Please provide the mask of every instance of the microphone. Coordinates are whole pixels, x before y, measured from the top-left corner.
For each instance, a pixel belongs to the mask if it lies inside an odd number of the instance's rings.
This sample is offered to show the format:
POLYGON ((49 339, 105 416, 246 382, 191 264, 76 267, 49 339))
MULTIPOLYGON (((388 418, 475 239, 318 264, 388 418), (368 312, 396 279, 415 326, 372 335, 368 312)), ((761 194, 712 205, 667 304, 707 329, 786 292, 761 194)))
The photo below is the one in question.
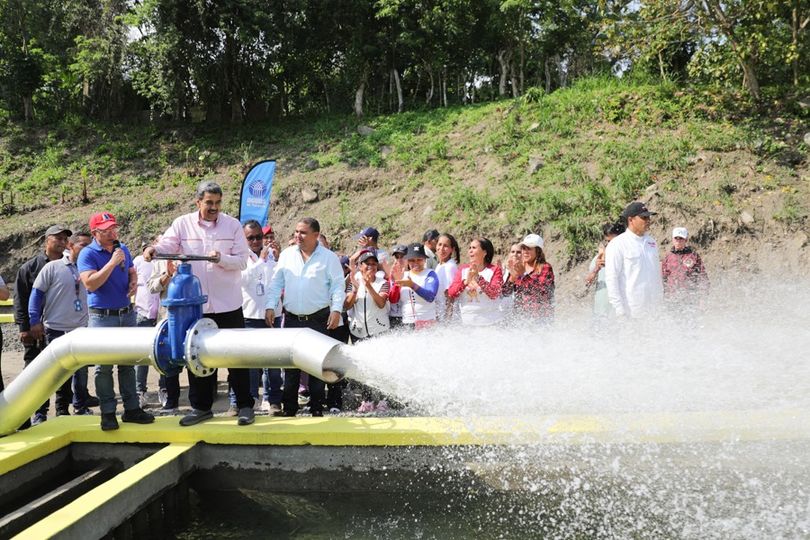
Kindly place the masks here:
MULTIPOLYGON (((113 243, 114 250, 117 249, 121 249, 121 244, 119 240, 114 240, 113 243)), ((125 266, 126 262, 124 261, 120 263, 120 268, 125 271, 126 267, 125 266)))

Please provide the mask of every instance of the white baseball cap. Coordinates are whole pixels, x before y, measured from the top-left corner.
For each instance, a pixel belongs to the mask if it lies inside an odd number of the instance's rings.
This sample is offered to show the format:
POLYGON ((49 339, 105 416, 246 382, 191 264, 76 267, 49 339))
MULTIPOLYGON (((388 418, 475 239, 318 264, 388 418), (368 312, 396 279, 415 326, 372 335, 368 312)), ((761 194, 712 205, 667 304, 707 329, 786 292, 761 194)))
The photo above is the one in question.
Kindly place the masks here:
POLYGON ((538 247, 543 249, 544 245, 544 240, 540 235, 534 234, 529 234, 522 240, 521 245, 529 247, 538 247))
POLYGON ((682 238, 687 239, 688 237, 688 232, 686 228, 684 227, 677 227, 673 229, 672 233, 672 237, 675 238, 682 238))

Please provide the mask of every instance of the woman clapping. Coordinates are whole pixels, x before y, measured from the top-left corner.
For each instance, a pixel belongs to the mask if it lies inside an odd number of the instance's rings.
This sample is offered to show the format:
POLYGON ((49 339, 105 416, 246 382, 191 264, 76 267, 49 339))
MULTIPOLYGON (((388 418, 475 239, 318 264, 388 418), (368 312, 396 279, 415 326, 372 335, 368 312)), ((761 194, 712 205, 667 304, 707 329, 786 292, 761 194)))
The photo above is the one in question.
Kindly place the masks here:
POLYGON ((514 289, 514 312, 518 321, 527 319, 547 323, 552 321, 554 314, 554 296, 555 284, 553 270, 550 264, 546 262, 543 250, 544 243, 543 238, 536 234, 528 234, 521 243, 522 261, 510 261, 510 270, 508 283, 504 287, 514 289))
POLYGON ((485 326, 498 323, 502 320, 504 315, 500 308, 503 281, 501 266, 493 265, 494 249, 493 244, 487 238, 479 238, 470 242, 468 249, 469 264, 460 266, 448 291, 449 298, 454 299, 459 305, 461 320, 464 325, 479 326, 485 326))

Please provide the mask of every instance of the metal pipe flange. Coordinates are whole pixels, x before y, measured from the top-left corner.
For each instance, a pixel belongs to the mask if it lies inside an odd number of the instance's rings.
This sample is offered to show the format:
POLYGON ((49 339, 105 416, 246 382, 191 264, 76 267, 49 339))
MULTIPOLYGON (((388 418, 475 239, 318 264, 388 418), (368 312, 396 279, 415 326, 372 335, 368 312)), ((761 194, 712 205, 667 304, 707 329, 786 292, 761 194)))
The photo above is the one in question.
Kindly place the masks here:
POLYGON ((217 330, 218 326, 213 320, 206 318, 202 318, 193 324, 187 332, 185 343, 185 357, 187 367, 191 373, 198 377, 206 377, 212 375, 216 369, 207 367, 201 362, 199 352, 199 333, 209 330, 217 330))

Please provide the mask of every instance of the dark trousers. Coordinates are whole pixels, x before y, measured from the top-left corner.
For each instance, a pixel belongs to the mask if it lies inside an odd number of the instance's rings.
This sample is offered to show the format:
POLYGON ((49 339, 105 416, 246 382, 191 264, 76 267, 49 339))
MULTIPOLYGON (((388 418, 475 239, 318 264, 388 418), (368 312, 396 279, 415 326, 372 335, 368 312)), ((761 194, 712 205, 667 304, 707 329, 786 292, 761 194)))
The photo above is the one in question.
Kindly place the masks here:
MULTIPOLYGON (((160 378, 159 387, 165 388, 166 392, 166 408, 177 408, 179 404, 180 392, 180 388, 179 373, 171 376, 161 376, 160 378)), ((213 398, 214 390, 211 390, 211 398, 213 403, 213 398)), ((189 372, 187 372, 190 377, 194 376, 189 372)))
MULTIPOLYGON (((326 400, 327 408, 331 409, 334 408, 343 410, 343 394, 348 382, 345 379, 336 383, 331 383, 327 384, 326 400)), ((344 315, 343 320, 344 324, 332 330, 327 331, 327 335, 343 343, 348 345, 350 338, 350 331, 344 315)))
MULTIPOLYGON (((56 392, 55 405, 57 415, 65 415, 69 414, 69 406, 73 399, 72 380, 72 376, 59 387, 56 392)), ((46 339, 46 343, 49 344, 59 337, 63 336, 66 332, 45 328, 46 339)), ((49 407, 49 400, 44 403, 44 414, 46 414, 49 407)), ((37 412, 43 412, 42 408, 37 412)))
MULTIPOLYGON (((301 371, 297 369, 284 369, 284 383, 282 401, 284 411, 290 413, 296 413, 298 409, 298 393, 301 371)), ((328 313, 323 317, 311 318, 307 320, 300 320, 295 316, 288 313, 285 316, 285 328, 310 328, 328 336, 329 332, 326 328, 328 313)), ((310 411, 322 410, 325 399, 325 382, 311 375, 309 375, 310 411)))
MULTIPOLYGON (((212 408, 217 382, 217 370, 212 375, 205 377, 197 377, 188 370, 189 388, 189 401, 194 409, 208 411, 212 408)), ((229 369, 228 381, 235 394, 238 408, 252 408, 254 403, 249 391, 249 370, 244 368, 229 369)), ((241 307, 236 310, 229 312, 213 314, 205 314, 204 317, 209 318, 215 322, 219 328, 244 328, 244 319, 241 307)), ((167 394, 169 381, 167 379, 167 394)))

